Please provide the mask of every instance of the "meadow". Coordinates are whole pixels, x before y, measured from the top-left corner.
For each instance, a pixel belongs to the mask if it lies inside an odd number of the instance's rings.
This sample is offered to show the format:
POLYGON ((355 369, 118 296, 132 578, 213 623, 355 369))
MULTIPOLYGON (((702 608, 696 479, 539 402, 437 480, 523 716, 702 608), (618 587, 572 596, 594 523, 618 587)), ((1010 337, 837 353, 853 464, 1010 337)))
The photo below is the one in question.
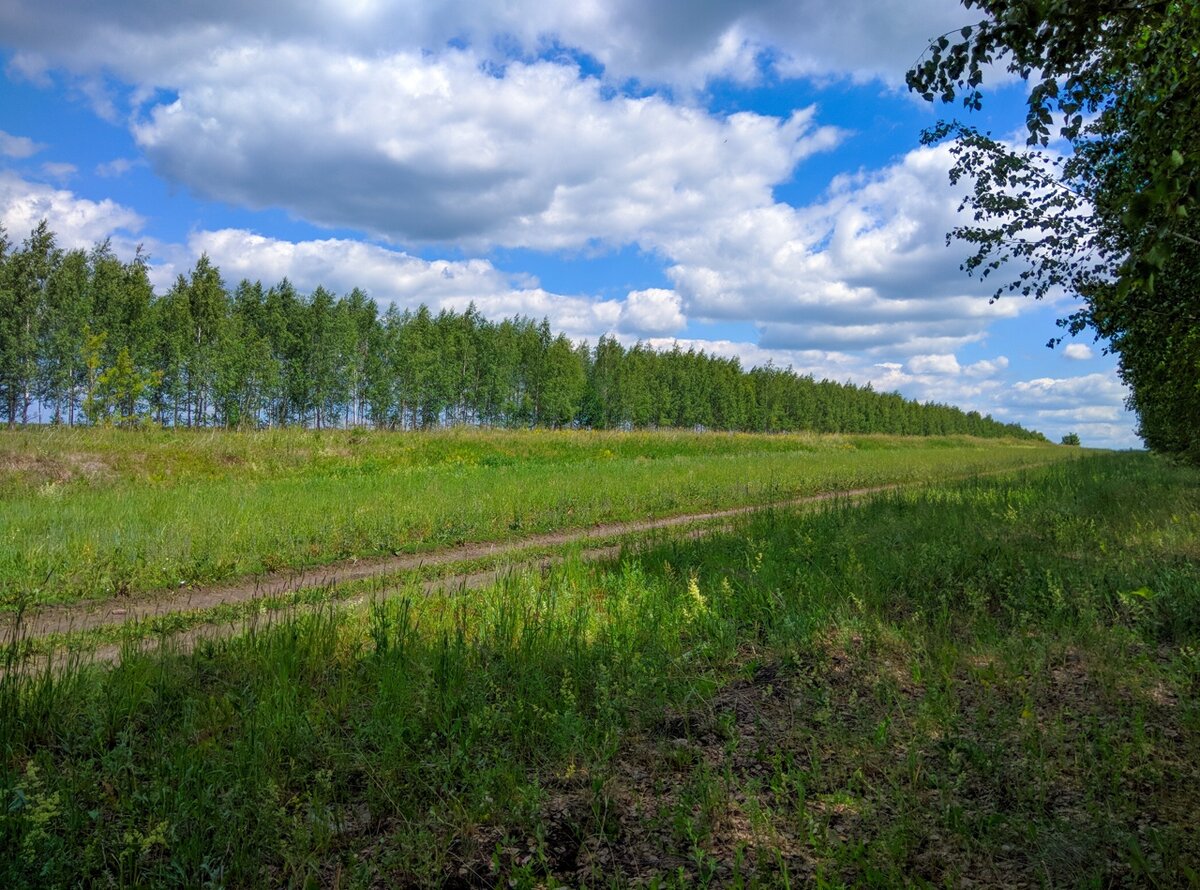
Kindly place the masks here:
MULTIPOLYGON (((113 670, 70 661, 36 674, 0 673, 0 882, 6 886, 1186 886, 1200 883, 1200 473, 1143 454, 1082 454, 1080 460, 881 493, 802 510, 772 508, 703 538, 630 547, 619 557, 591 564, 571 560, 546 572, 515 572, 482 590, 426 594, 416 586, 361 610, 302 609, 187 652, 129 644, 113 670)), ((871 440, 859 459, 906 452, 919 471, 960 469, 967 442, 933 443, 927 448, 871 440), (960 463, 922 463, 939 451, 960 463)), ((683 437, 660 448, 725 448, 735 444, 683 437)), ((112 467, 113 486, 140 473, 138 458, 112 467)), ((593 479, 601 462, 582 445, 578 461, 593 479)), ((194 472, 220 482, 221 462, 194 472)), ((666 467, 698 456, 665 454, 666 467)))
POLYGON ((0 433, 0 607, 56 603, 202 585, 257 574, 325 565, 351 559, 427 551, 470 542, 514 540, 541 532, 779 501, 810 494, 1011 469, 1079 456, 1079 450, 1026 441, 872 436, 765 435, 713 433, 447 430, 410 433, 280 430, 256 432, 30 428, 0 433))

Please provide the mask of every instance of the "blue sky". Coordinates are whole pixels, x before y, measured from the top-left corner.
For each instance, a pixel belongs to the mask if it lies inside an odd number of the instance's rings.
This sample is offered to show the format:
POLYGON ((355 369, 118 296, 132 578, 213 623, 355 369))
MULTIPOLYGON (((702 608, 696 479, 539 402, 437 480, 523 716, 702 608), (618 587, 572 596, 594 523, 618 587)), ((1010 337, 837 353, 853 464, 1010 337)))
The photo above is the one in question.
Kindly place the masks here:
MULTIPOLYGON (((560 6, 517 0, 501 5, 358 2, 264 3, 59 0, 52 6, 0 0, 0 223, 18 240, 46 216, 67 248, 110 237, 120 253, 145 245, 160 289, 207 251, 231 285, 243 277, 368 291, 380 304, 463 308, 472 301, 488 316, 541 315, 575 338, 691 344, 753 365, 765 362, 975 409, 1058 436, 1074 430, 1091 446, 1139 447, 1113 358, 1087 336, 1047 349, 1069 301, 987 300, 991 289, 958 271, 968 247, 944 242, 961 194, 947 182, 948 151, 919 146, 920 129, 962 109, 931 107, 906 93, 902 76, 932 36, 973 20, 951 0, 889 2, 605 0, 560 6)), ((1025 88, 999 73, 974 123, 1002 137, 1018 136, 1025 88)))

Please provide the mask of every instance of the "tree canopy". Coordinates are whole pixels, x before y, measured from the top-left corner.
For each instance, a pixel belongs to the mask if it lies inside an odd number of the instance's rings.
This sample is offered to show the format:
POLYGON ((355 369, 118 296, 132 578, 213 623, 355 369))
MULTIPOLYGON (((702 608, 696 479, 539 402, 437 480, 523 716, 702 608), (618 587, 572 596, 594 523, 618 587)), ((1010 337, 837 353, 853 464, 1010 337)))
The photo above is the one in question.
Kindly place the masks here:
POLYGON ((0 421, 26 423, 44 411, 53 422, 244 427, 274 425, 421 428, 452 424, 602 428, 675 427, 757 431, 879 432, 1040 438, 1040 434, 946 405, 921 404, 865 386, 821 380, 769 365, 746 371, 737 360, 677 346, 664 351, 603 336, 593 348, 553 331, 548 321, 517 317, 492 322, 476 310, 381 309, 358 288, 340 297, 321 286, 303 295, 286 279, 270 286, 244 280, 229 291, 215 265, 205 255, 162 296, 152 292, 143 255, 122 263, 105 241, 88 252, 58 250, 53 233, 43 223, 17 248, 0 241, 0 421))
POLYGON ((1200 236, 1197 156, 1200 151, 1200 4, 1178 0, 1143 2, 1123 0, 963 0, 964 6, 981 14, 979 22, 937 38, 908 75, 908 86, 928 100, 961 101, 969 109, 981 108, 984 78, 1001 68, 1032 83, 1027 100, 1027 146, 1016 147, 957 121, 940 123, 925 133, 927 143, 950 138, 956 161, 950 177, 973 182, 961 208, 970 219, 949 234, 976 246, 964 267, 973 274, 1005 276, 994 293, 1041 297, 1061 291, 1082 297, 1084 307, 1060 323, 1074 335, 1090 328, 1119 355, 1121 376, 1131 387, 1130 405, 1139 415, 1139 432, 1151 448, 1200 460, 1200 236))

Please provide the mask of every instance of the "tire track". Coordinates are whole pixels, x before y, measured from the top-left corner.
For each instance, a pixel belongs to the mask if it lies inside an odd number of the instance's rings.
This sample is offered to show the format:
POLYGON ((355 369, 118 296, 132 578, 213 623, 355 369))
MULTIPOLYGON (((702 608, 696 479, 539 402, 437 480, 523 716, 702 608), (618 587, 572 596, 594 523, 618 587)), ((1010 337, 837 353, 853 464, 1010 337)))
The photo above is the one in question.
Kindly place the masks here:
MULTIPOLYGON (((758 504, 644 520, 609 523, 582 529, 563 530, 501 542, 468 544, 425 553, 356 560, 305 570, 265 574, 228 584, 159 592, 126 599, 55 606, 15 617, 10 614, 0 621, 0 640, 35 639, 54 634, 66 634, 113 627, 142 620, 245 603, 311 588, 334 588, 352 582, 427 568, 498 557, 537 547, 555 547, 701 523, 714 525, 690 531, 687 537, 701 537, 726 527, 722 521, 769 509, 792 508, 843 499, 853 501, 880 493, 928 486, 930 482, 901 482, 832 491, 758 504)), ((424 592, 454 588, 474 589, 493 582, 516 568, 547 567, 564 559, 559 555, 544 558, 519 560, 500 569, 453 574, 422 582, 424 592)), ((1042 463, 941 479, 936 484, 1027 471, 1049 465, 1042 463)), ((615 556, 621 548, 612 546, 587 549, 578 557, 588 562, 615 556)), ((179 638, 204 638, 196 632, 219 625, 201 625, 175 635, 179 638)), ((351 598, 337 605, 361 604, 363 598, 351 598)), ((119 646, 97 648, 96 655, 110 649, 119 654, 119 646)), ((244 627, 248 622, 242 619, 235 624, 244 627)))

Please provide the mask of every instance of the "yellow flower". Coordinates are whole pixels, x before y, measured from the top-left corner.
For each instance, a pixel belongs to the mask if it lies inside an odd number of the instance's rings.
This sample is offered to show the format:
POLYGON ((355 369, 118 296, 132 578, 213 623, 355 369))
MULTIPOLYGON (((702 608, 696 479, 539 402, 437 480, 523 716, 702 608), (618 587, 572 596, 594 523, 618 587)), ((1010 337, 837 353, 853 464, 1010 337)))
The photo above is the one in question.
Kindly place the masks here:
POLYGON ((688 618, 694 618, 707 612, 707 603, 699 587, 698 580, 695 574, 691 574, 689 578, 687 589, 689 597, 689 601, 685 608, 685 612, 688 618))

